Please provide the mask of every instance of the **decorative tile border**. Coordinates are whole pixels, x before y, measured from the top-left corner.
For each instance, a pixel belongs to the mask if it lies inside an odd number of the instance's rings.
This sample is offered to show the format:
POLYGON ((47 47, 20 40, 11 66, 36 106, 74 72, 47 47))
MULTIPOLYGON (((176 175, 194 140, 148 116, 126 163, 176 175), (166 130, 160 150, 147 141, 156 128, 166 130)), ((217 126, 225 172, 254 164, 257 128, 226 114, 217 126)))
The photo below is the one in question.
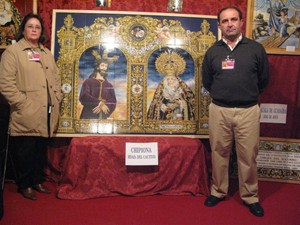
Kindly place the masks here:
POLYGON ((258 172, 259 178, 264 179, 269 179, 277 181, 282 181, 300 183, 300 139, 290 139, 272 138, 268 138, 262 137, 260 141, 259 149, 259 153, 257 158, 258 168, 258 172))

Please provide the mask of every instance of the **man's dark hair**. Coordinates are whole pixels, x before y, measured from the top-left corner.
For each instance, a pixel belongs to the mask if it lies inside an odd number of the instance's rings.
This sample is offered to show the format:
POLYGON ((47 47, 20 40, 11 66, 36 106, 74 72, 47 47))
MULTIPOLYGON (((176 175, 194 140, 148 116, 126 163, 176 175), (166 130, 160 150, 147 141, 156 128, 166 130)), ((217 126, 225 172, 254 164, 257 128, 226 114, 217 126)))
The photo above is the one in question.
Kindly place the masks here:
POLYGON ((239 18, 241 21, 242 17, 242 12, 238 7, 234 6, 228 6, 223 8, 218 12, 217 17, 219 23, 220 21, 220 14, 224 11, 228 9, 233 9, 237 11, 239 15, 239 18))
POLYGON ((46 40, 44 32, 44 26, 42 18, 41 19, 40 15, 32 13, 28 13, 23 19, 19 28, 19 30, 15 38, 16 40, 17 41, 18 41, 24 37, 23 32, 24 32, 26 23, 31 19, 33 18, 38 19, 41 25, 41 35, 39 39, 39 43, 43 44, 47 41, 46 40))

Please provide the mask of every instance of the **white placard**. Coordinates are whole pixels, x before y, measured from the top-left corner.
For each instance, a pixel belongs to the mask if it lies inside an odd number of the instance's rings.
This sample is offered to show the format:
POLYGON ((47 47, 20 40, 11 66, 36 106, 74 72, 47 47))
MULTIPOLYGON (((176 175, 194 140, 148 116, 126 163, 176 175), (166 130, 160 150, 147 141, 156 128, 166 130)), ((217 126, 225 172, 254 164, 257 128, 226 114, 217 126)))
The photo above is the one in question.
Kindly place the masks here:
POLYGON ((158 165, 158 144, 157 142, 143 143, 132 143, 130 142, 126 144, 125 165, 133 166, 134 165, 158 165))
POLYGON ((290 152, 272 151, 268 151, 260 150, 257 159, 257 166, 260 168, 267 168, 280 169, 291 170, 295 170, 299 171, 300 169, 300 153, 298 152, 290 152))
POLYGON ((296 48, 295 50, 295 46, 286 46, 286 51, 293 52, 295 52, 296 48))
POLYGON ((277 123, 284 124, 286 123, 287 109, 287 105, 285 104, 269 104, 265 103, 260 105, 261 115, 260 122, 263 123, 277 123))

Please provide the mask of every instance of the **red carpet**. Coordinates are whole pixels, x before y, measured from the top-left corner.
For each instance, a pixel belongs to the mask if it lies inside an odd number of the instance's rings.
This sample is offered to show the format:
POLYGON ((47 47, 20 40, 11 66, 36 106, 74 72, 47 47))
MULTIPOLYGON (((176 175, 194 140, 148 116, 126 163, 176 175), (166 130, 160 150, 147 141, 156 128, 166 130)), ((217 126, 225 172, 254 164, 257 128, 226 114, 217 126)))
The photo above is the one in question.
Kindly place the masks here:
POLYGON ((55 197, 55 183, 45 183, 54 193, 49 195, 37 193, 38 201, 32 201, 24 199, 16 190, 16 184, 6 184, 4 192, 4 216, 0 222, 1 225, 112 225, 237 225, 296 225, 300 224, 300 205, 299 201, 300 197, 300 188, 299 184, 295 184, 279 183, 260 181, 259 185, 262 204, 265 210, 265 216, 261 218, 253 216, 240 200, 235 181, 231 186, 231 192, 226 200, 215 207, 209 208, 202 205, 206 197, 182 196, 158 196, 136 197, 118 197, 100 198, 88 200, 60 200, 55 197))

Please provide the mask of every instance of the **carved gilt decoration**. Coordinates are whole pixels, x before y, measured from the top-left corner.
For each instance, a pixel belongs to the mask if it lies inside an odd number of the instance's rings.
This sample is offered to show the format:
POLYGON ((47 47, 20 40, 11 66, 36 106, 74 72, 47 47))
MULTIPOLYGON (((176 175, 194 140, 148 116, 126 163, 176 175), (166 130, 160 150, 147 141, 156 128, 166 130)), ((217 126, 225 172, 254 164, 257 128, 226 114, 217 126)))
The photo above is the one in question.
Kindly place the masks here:
MULTIPOLYGON (((208 134, 208 106, 210 102, 209 96, 202 86, 201 77, 201 64, 205 51, 216 41, 218 34, 216 17, 208 17, 181 16, 171 14, 165 15, 129 13, 124 14, 106 11, 102 12, 70 11, 54 10, 55 25, 53 29, 54 36, 52 42, 53 50, 61 74, 63 98, 58 133, 65 134, 70 133, 87 134, 120 133, 191 134, 208 134), (107 76, 106 80, 112 84, 116 97, 116 107, 107 112, 107 119, 83 119, 82 114, 85 103, 81 99, 84 83, 91 75, 94 69, 95 63, 104 58, 108 65, 107 76), (171 86, 165 91, 167 85, 171 86), (157 114, 151 114, 151 110, 157 114)), ((101 99, 102 103, 98 106, 109 105, 108 100, 101 99)))

